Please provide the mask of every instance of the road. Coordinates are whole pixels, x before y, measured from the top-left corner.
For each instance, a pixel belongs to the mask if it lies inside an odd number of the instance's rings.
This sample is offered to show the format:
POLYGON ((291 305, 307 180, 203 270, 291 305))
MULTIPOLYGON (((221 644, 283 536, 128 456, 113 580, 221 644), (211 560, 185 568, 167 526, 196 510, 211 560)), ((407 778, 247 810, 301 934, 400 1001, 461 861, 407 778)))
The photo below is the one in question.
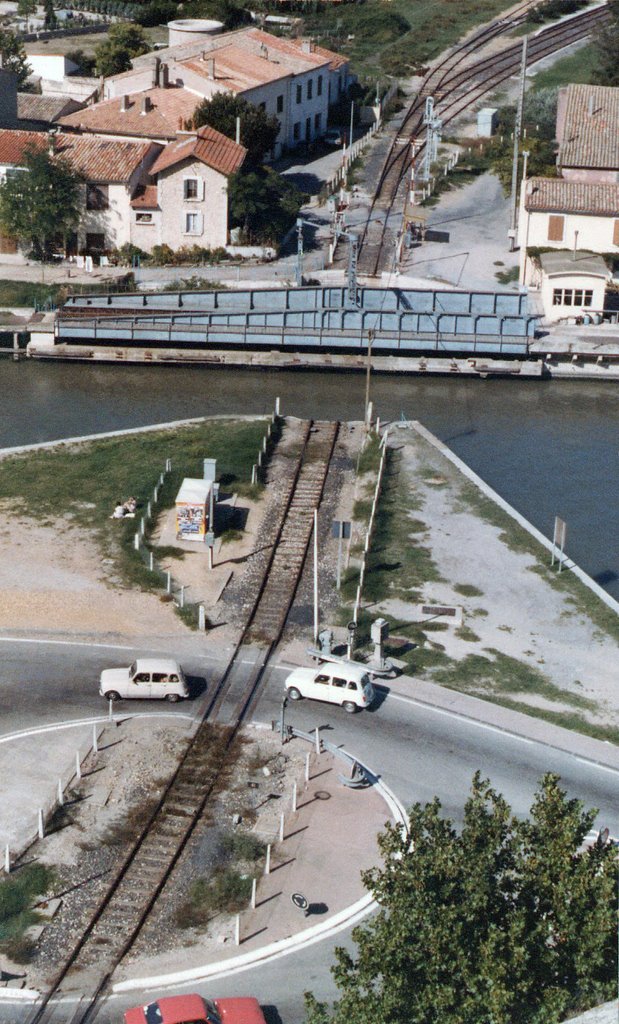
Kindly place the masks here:
MULTIPOLYGON (((473 773, 478 769, 504 794, 518 815, 526 814, 539 778, 547 771, 558 772, 569 794, 600 810, 596 825, 619 835, 616 798, 617 772, 458 715, 419 704, 412 698, 389 692, 388 687, 381 689, 375 709, 349 716, 343 710, 307 701, 288 705, 287 721, 307 731, 319 726, 332 742, 343 745, 373 768, 406 806, 440 796, 445 813, 459 823, 473 773)), ((101 700, 97 693, 97 678, 102 666, 121 663, 147 650, 41 643, 12 643, 3 638, 0 642, 0 707, 3 734, 18 729, 101 713, 101 700)), ((302 991, 309 988, 320 998, 331 998, 336 994, 328 971, 332 958, 332 942, 325 941, 255 968, 189 988, 211 995, 254 994, 269 1008, 269 1024, 300 1024, 303 1020, 302 991)), ((191 638, 174 647, 191 674, 213 680, 223 666, 223 660, 201 653, 201 641, 191 638)), ((266 687, 254 718, 267 722, 279 717, 283 682, 288 667, 276 663, 268 672, 266 687)), ((140 1002, 137 995, 111 999, 98 1018, 101 1022, 118 1021, 121 1008, 140 1002)), ((28 1012, 0 1004, 0 1020, 25 1021, 28 1012)), ((348 945, 351 936, 343 931, 336 940, 339 945, 348 945)), ((140 702, 140 710, 159 710, 155 702, 140 702)), ((187 713, 188 705, 181 705, 177 713, 187 713)), ((351 842, 351 863, 356 852, 351 842)))

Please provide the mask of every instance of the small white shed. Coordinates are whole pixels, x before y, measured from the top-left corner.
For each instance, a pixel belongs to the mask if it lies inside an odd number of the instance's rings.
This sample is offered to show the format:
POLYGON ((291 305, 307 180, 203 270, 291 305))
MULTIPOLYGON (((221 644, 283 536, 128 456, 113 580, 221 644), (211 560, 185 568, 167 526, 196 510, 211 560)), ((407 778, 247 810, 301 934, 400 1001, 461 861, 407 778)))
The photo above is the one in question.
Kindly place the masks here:
POLYGON ((478 137, 491 137, 495 133, 498 121, 498 108, 485 107, 479 110, 477 114, 477 133, 478 137))
POLYGON ((204 542, 206 533, 211 527, 209 521, 209 506, 211 491, 213 485, 212 481, 195 478, 185 478, 175 499, 176 509, 176 520, 177 538, 204 542))
POLYGON ((540 254, 541 274, 541 294, 545 319, 549 322, 592 316, 604 309, 606 287, 611 278, 611 274, 604 260, 600 255, 584 251, 573 253, 559 250, 540 254))

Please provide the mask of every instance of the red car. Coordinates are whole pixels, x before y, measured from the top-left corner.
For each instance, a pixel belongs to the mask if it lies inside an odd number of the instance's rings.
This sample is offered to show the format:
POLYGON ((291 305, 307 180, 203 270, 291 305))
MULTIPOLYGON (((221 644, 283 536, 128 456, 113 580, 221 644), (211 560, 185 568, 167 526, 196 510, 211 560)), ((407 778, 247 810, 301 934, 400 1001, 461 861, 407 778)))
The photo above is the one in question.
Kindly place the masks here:
POLYGON ((213 1000, 206 1000, 196 994, 165 997, 146 1005, 130 1009, 124 1013, 125 1024, 266 1024, 265 1020, 257 1000, 253 998, 232 998, 213 1000))

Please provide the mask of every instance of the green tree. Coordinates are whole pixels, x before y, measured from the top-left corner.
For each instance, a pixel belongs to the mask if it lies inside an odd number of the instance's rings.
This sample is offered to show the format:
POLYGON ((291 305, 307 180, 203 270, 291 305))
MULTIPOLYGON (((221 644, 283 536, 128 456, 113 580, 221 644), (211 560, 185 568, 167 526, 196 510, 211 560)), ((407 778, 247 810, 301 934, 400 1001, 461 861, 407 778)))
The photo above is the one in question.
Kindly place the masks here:
POLYGON ((567 799, 556 775, 543 778, 527 821, 517 820, 504 798, 476 774, 460 833, 442 816, 439 800, 423 806, 417 803, 410 813, 410 834, 390 825, 378 839, 385 866, 362 873, 364 882, 381 907, 370 922, 353 930, 356 952, 337 948, 333 974, 341 994, 332 1011, 306 993, 307 1024, 520 1024, 554 1024, 572 1013, 613 997, 617 970, 616 925, 617 849, 599 839, 585 850, 580 850, 597 812, 584 810, 580 801, 567 799))
POLYGON ((106 77, 123 72, 130 69, 132 58, 148 52, 150 48, 142 27, 134 24, 126 23, 116 23, 111 25, 106 38, 95 48, 96 70, 97 75, 106 77))
POLYGON ((52 30, 56 28, 58 23, 54 9, 53 0, 44 0, 44 27, 49 30, 52 30))
POLYGON ((299 189, 270 168, 263 168, 258 170, 251 170, 247 173, 240 172, 230 177, 228 187, 230 222, 232 226, 241 226, 247 242, 252 243, 277 245, 294 222, 305 196, 299 189))
POLYGON ((0 54, 2 66, 5 70, 10 70, 16 74, 18 87, 22 86, 31 73, 31 67, 28 65, 26 53, 22 43, 14 33, 7 29, 0 28, 0 54))
POLYGON ((203 100, 194 113, 191 126, 195 129, 206 124, 232 139, 236 139, 236 117, 240 118, 240 137, 242 145, 247 149, 246 165, 257 166, 262 164, 266 156, 274 147, 280 125, 276 117, 268 115, 262 108, 252 105, 241 97, 226 93, 217 93, 210 99, 203 100))
POLYGON ((58 238, 64 238, 77 227, 81 205, 81 176, 61 157, 53 156, 46 150, 29 149, 24 156, 23 168, 8 176, 0 186, 0 225, 4 233, 19 240, 22 245, 30 247, 35 258, 44 260, 58 243, 58 238))
POLYGON ((597 62, 594 74, 594 79, 596 83, 607 86, 619 86, 619 62, 616 57, 619 52, 619 0, 612 0, 607 4, 608 18, 600 28, 595 37, 595 44, 597 56, 597 62))
POLYGON ((37 4, 36 0, 18 0, 17 9, 17 14, 21 17, 27 18, 36 12, 37 4))

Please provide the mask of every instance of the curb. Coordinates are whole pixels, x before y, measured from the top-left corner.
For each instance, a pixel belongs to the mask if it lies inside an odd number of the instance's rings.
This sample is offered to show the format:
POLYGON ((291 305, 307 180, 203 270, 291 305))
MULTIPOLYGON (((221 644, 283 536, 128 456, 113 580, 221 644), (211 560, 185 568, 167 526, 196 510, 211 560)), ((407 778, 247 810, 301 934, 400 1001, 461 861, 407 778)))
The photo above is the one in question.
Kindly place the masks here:
MULTIPOLYGON (((284 939, 278 940, 249 953, 183 971, 162 975, 137 978, 115 984, 112 988, 114 995, 152 987, 160 988, 239 973, 258 964, 269 962, 309 946, 354 925, 378 907, 371 894, 367 894, 353 904, 322 922, 284 939)), ((407 815, 403 805, 388 787, 379 778, 374 785, 385 802, 395 822, 407 826, 407 815)), ((362 761, 340 748, 341 753, 358 762, 376 780, 376 774, 362 761)))

